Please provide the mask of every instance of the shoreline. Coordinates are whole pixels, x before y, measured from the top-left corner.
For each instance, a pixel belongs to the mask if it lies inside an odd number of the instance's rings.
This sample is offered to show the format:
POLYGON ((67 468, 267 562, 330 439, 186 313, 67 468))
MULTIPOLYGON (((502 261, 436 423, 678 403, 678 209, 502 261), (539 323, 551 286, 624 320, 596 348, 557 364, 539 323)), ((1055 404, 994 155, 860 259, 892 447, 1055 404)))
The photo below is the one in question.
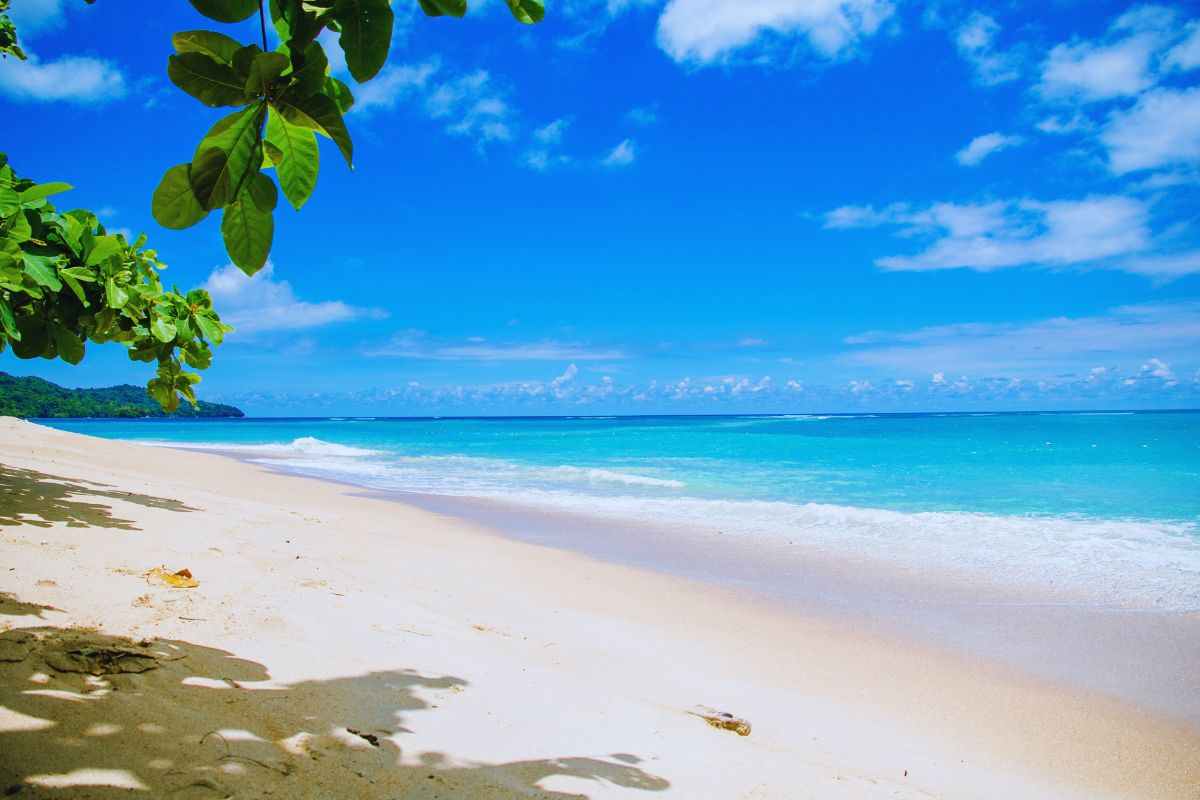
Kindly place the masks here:
POLYGON ((484 497, 437 495, 372 488, 332 476, 288 470, 286 458, 263 460, 259 455, 207 445, 203 449, 157 441, 149 445, 179 452, 207 453, 280 475, 319 481, 346 488, 352 494, 421 509, 467 522, 491 535, 586 556, 608 563, 699 582, 791 614, 820 618, 887 637, 1002 666, 1062 688, 1097 692, 1200 730, 1200 673, 1187 667, 1200 662, 1200 612, 1099 603, 1078 591, 1028 583, 1017 585, 990 580, 978 570, 947 571, 944 567, 907 568, 871 554, 853 557, 765 537, 726 536, 714 526, 671 524, 593 515, 583 511, 553 509, 484 497))
MULTIPOLYGON (((253 747, 291 765, 287 775, 259 768, 225 771, 189 735, 179 737, 167 770, 122 755, 122 736, 92 738, 90 752, 159 792, 182 772, 241 786, 279 786, 303 773, 315 797, 345 773, 347 759, 376 784, 363 797, 403 788, 417 796, 544 797, 637 796, 650 791, 686 797, 796 797, 798 789, 838 797, 1191 797, 1200 778, 1200 731, 1097 694, 1032 679, 994 662, 951 654, 834 619, 785 611, 732 590, 504 537, 476 523, 350 492, 338 484, 279 473, 216 455, 117 443, 4 420, 0 432, 5 470, 39 474, 15 501, 58 515, 47 525, 4 525, 0 548, 10 569, 0 573, 0 623, 22 628, 90 624, 112 634, 177 639, 256 662, 270 678, 237 681, 253 699, 236 729, 251 732, 253 747), (400 674, 409 675, 406 702, 379 724, 383 746, 364 745, 343 731, 373 727, 351 718, 378 704, 400 674), (751 719, 755 732, 745 739, 707 728, 686 713, 696 703, 718 706, 751 719), (199 589, 149 589, 139 573, 160 561, 194 571, 199 589), (325 697, 298 719, 263 699, 273 693, 325 697), (301 731, 315 743, 295 744, 301 731)), ((66 768, 77 755, 27 719, 69 727, 81 704, 30 700, 22 684, 0 683, 0 705, 21 716, 0 716, 0 751, 66 768)), ((0 757, 0 776, 34 787, 28 767, 0 757)), ((224 697, 191 700, 196 714, 228 710, 224 697)), ((12 678, 16 668, 0 661, 0 677, 12 678)))

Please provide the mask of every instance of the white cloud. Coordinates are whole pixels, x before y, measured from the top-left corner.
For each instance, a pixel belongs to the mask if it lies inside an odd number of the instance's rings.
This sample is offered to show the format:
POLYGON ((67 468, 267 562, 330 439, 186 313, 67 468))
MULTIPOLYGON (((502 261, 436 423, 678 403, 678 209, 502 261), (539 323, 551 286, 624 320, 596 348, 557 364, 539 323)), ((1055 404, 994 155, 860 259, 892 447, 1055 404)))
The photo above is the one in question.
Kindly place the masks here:
POLYGON ((29 53, 28 61, 20 61, 14 58, 0 59, 0 92, 16 100, 43 102, 62 102, 99 105, 124 97, 128 90, 124 76, 118 67, 110 61, 85 56, 65 56, 53 61, 43 62, 34 53, 29 53))
POLYGON ((961 56, 971 64, 977 81, 985 86, 997 85, 1019 78, 1019 59, 1015 53, 1003 53, 996 50, 994 42, 1000 27, 993 18, 985 14, 975 12, 955 32, 955 44, 961 56))
POLYGON ((1158 89, 1144 93, 1131 109, 1114 112, 1100 136, 1101 143, 1107 148, 1111 170, 1119 174, 1177 164, 1200 164, 1200 86, 1184 90, 1158 89))
POLYGON ((1076 113, 1068 117, 1054 115, 1039 121, 1035 126, 1040 132, 1057 135, 1091 131, 1095 126, 1093 122, 1081 113, 1076 113))
POLYGON ((1020 145, 1025 140, 1020 136, 1002 134, 998 132, 992 132, 973 138, 971 142, 956 153, 955 158, 961 164, 967 166, 973 166, 977 165, 990 155, 1005 149, 1020 145))
POLYGON ((657 36, 659 45, 676 61, 702 65, 723 60, 740 50, 761 43, 770 36, 779 39, 799 36, 822 58, 837 58, 852 52, 861 41, 875 34, 894 11, 894 5, 887 0, 670 0, 659 19, 657 36))
POLYGON ((601 163, 605 166, 614 167, 622 167, 630 165, 635 161, 636 157, 635 143, 630 139, 625 139, 615 147, 603 158, 601 163))
POLYGON ((738 342, 739 347, 760 347, 768 345, 768 341, 762 338, 754 337, 743 337, 738 342))
POLYGON ((522 162, 527 166, 538 171, 545 171, 555 166, 560 166, 571 162, 570 157, 557 151, 571 122, 568 118, 560 118, 534 131, 532 137, 535 144, 522 156, 522 162))
POLYGON ((448 119, 447 131, 453 135, 473 138, 479 146, 495 141, 510 141, 514 136, 509 120, 511 110, 508 104, 493 87, 489 73, 482 69, 440 84, 426 98, 426 109, 434 119, 448 119))
POLYGON ((829 228, 856 228, 889 225, 901 226, 902 237, 933 236, 934 242, 917 255, 893 256, 877 259, 876 264, 885 269, 915 271, 962 268, 986 271, 1024 265, 1061 266, 1093 264, 1137 272, 1150 273, 1146 261, 1121 261, 1119 257, 1149 257, 1152 244, 1148 207, 1138 199, 1120 196, 1095 196, 1076 201, 1048 201, 1022 200, 972 204, 939 203, 917 211, 901 203, 877 210, 872 207, 843 207, 827 213, 825 226, 829 228))
POLYGON ((251 279, 233 265, 227 265, 212 272, 203 287, 209 292, 223 321, 235 327, 239 333, 247 334, 274 331, 307 329, 360 318, 380 319, 388 315, 380 309, 359 308, 340 301, 308 302, 298 299, 288 281, 273 280, 274 265, 269 263, 251 279))
POLYGON ((1186 71, 1200 66, 1200 21, 1193 21, 1186 29, 1189 33, 1185 39, 1170 50, 1163 58, 1163 65, 1166 70, 1173 70, 1186 71))
POLYGON ((1169 35, 1174 13, 1168 9, 1152 6, 1141 6, 1124 14, 1113 23, 1103 41, 1077 41, 1060 44, 1051 49, 1043 65, 1038 90, 1045 98, 1091 102, 1135 95, 1151 87, 1157 79, 1153 72, 1153 56, 1163 45, 1169 35))
MULTIPOLYGON (((431 77, 440 69, 436 62, 431 61, 414 65, 388 65, 373 79, 367 83, 356 85, 353 90, 355 97, 352 113, 378 109, 393 109, 397 102, 421 91, 427 86, 431 77)), ((335 45, 333 49, 340 53, 340 47, 335 45)))
POLYGON ((646 106, 642 107, 636 107, 627 112, 626 118, 635 125, 648 126, 656 123, 658 119, 658 115, 657 106, 646 106))
POLYGON ((947 385, 947 371, 992 374, 1001 373, 1017 377, 1054 375, 1070 369, 1086 372, 1084 380, 1099 381, 1087 363, 1123 361, 1137 365, 1150 358, 1174 357, 1195 363, 1200 352, 1200 302, 1182 302, 1120 307, 1092 317, 1059 317, 1022 323, 962 323, 895 332, 870 331, 846 339, 853 349, 845 356, 851 363, 907 372, 932 371, 932 385, 947 385))
POLYGON ((1175 381, 1175 374, 1167 363, 1156 357, 1151 358, 1141 366, 1140 373, 1142 377, 1150 377, 1169 382, 1175 381))
POLYGON ((423 331, 409 330, 396 333, 385 346, 366 352, 367 356, 443 361, 589 361, 620 360, 627 356, 621 351, 614 349, 592 349, 580 344, 549 341, 543 341, 534 343, 494 344, 471 342, 464 344, 441 343, 432 341, 423 331))
POLYGON ((1155 44, 1146 37, 1134 37, 1121 43, 1107 47, 1097 47, 1084 43, 1059 45, 1052 49, 1044 65, 1039 90, 1044 96, 1052 98, 1077 98, 1087 102, 1137 94, 1153 84, 1148 63, 1155 44))
POLYGON ((26 39, 30 35, 40 31, 54 28, 59 26, 63 20, 64 0, 17 0, 8 13, 17 29, 19 38, 26 39))

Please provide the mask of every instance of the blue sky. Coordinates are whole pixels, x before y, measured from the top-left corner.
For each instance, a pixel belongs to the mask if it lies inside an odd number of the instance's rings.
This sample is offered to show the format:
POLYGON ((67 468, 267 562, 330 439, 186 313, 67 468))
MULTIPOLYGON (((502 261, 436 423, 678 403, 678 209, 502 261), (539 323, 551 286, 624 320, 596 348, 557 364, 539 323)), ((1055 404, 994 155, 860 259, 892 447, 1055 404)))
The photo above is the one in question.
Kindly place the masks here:
MULTIPOLYGON (((148 233, 181 288, 207 284, 225 318, 237 327, 201 383, 201 397, 235 402, 254 414, 608 413, 1199 406, 1200 384, 1200 13, 1187 4, 1140 5, 1102 2, 906 3, 895 0, 552 0, 539 27, 518 26, 498 0, 476 3, 465 20, 427 19, 401 2, 390 64, 374 81, 354 89, 360 101, 348 120, 357 146, 354 172, 323 142, 323 167, 314 197, 300 213, 280 207, 270 269, 247 281, 228 266, 215 217, 183 233, 158 228, 149 213, 149 197, 164 169, 189 157, 198 137, 219 115, 171 87, 164 75, 172 31, 213 26, 180 0, 146 15, 127 3, 17 0, 14 12, 31 63, 0 63, 0 107, 7 121, 3 145, 20 174, 77 186, 62 202, 101 210, 110 227, 148 233)), ((81 367, 0 356, 0 369, 78 386, 143 381, 149 376, 117 346, 93 347, 81 367)), ((252 42, 257 24, 221 29, 252 42)))

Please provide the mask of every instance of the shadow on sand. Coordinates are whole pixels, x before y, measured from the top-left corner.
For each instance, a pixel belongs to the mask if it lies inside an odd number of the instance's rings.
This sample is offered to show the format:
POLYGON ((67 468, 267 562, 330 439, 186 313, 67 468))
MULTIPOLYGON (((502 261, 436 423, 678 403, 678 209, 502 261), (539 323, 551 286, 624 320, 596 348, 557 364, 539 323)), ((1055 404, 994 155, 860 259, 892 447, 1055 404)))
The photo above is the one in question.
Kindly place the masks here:
POLYGON ((132 521, 114 516, 110 506, 99 503, 80 500, 75 497, 104 498, 132 503, 146 507, 179 512, 199 511, 177 500, 121 491, 104 484, 78 479, 59 477, 31 470, 13 468, 0 464, 0 527, 7 526, 30 525, 47 528, 56 523, 63 523, 68 527, 87 527, 92 526, 125 530, 139 530, 132 521))
POLYGON ((256 684, 270 679, 265 667, 224 651, 181 641, 132 641, 79 629, 40 627, 0 632, 0 797, 33 798, 250 798, 541 798, 545 800, 581 800, 587 781, 655 792, 669 788, 668 781, 639 769, 640 758, 626 754, 493 763, 466 763, 439 752, 406 752, 403 748, 407 712, 437 708, 468 688, 464 679, 400 670, 269 687, 256 684), (552 777, 560 782, 555 790, 540 785, 552 777))

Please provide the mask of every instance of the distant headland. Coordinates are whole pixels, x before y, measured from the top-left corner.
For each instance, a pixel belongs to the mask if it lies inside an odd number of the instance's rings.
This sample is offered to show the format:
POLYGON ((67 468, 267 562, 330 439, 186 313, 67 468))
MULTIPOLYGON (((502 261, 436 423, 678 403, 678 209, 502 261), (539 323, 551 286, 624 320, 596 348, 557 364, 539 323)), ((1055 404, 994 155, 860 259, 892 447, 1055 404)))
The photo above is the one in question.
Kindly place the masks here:
POLYGON ((242 410, 232 406, 201 401, 197 409, 185 403, 175 412, 168 414, 147 394, 145 387, 126 384, 101 388, 83 388, 69 389, 37 377, 18 377, 0 371, 0 415, 27 418, 124 418, 169 417, 225 418, 245 416, 242 410))

